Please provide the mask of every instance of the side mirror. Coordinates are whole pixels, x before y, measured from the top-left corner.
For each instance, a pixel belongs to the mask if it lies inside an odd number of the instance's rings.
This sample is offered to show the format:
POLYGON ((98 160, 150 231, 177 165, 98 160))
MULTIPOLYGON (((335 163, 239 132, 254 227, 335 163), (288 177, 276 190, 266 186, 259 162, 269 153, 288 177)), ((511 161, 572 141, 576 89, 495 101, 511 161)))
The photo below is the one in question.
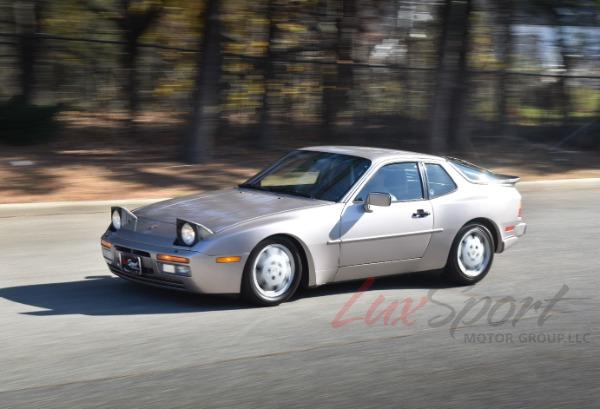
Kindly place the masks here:
POLYGON ((387 207, 391 205, 392 199, 390 194, 388 193, 370 192, 364 204, 364 208, 366 212, 372 212, 371 206, 387 207))

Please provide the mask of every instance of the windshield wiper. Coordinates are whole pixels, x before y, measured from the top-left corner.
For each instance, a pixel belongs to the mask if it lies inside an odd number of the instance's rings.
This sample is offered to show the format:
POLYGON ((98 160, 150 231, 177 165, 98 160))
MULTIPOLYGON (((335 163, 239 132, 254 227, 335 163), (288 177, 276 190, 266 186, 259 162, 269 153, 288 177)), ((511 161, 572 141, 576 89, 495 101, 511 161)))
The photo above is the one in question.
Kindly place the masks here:
POLYGON ((243 184, 238 184, 238 187, 241 188, 245 188, 259 190, 265 190, 265 189, 253 184, 245 183, 241 183, 243 184))
POLYGON ((278 189, 274 187, 263 187, 251 184, 243 183, 238 185, 239 188, 245 188, 281 194, 286 194, 304 197, 314 199, 314 196, 308 193, 301 192, 292 190, 278 189))
POLYGON ((294 196, 298 196, 308 198, 314 199, 314 195, 308 193, 295 190, 290 190, 280 189, 282 190, 274 189, 269 189, 269 191, 276 193, 286 194, 294 196))
POLYGON ((284 193, 288 193, 292 195, 295 195, 312 199, 314 199, 314 196, 311 194, 302 192, 294 191, 291 191, 287 192, 282 192, 284 193))

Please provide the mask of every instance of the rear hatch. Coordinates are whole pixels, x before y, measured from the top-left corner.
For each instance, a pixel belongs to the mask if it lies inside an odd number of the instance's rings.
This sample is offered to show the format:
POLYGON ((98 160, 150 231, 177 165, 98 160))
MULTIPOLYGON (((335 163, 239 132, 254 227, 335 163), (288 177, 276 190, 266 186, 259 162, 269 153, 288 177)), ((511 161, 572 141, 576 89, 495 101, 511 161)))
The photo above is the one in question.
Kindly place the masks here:
POLYGON ((511 175, 499 174, 493 172, 489 170, 473 164, 464 160, 451 157, 447 157, 447 159, 451 165, 469 181, 473 183, 482 184, 495 184, 513 186, 520 181, 520 177, 511 175))

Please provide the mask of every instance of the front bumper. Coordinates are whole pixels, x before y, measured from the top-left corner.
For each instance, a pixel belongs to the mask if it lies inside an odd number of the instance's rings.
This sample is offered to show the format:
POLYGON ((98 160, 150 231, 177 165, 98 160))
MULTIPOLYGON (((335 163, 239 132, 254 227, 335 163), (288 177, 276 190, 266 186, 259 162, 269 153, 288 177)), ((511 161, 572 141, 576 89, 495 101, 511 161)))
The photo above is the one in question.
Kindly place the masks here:
POLYGON ((521 237, 526 234, 527 228, 527 223, 521 222, 514 226, 514 230, 507 235, 503 237, 501 242, 499 245, 499 253, 501 253, 515 244, 516 244, 521 237))
POLYGON ((242 254, 240 262, 232 263, 216 263, 216 257, 193 251, 184 250, 180 248, 156 246, 124 239, 118 237, 118 233, 108 232, 101 238, 113 245, 110 249, 102 247, 103 256, 111 272, 118 276, 133 282, 164 288, 188 292, 211 294, 240 294, 241 282, 244 267, 248 254, 242 254), (189 276, 163 272, 160 267, 161 262, 157 258, 157 254, 175 255, 188 258, 191 272, 189 276), (123 270, 119 265, 119 253, 129 253, 138 256, 141 261, 141 273, 131 273, 123 270))
POLYGON ((129 281, 149 285, 156 287, 164 288, 188 292, 197 292, 188 285, 185 284, 185 280, 182 280, 181 277, 165 277, 159 274, 150 274, 144 273, 140 275, 128 273, 111 264, 108 264, 110 271, 114 274, 129 281))

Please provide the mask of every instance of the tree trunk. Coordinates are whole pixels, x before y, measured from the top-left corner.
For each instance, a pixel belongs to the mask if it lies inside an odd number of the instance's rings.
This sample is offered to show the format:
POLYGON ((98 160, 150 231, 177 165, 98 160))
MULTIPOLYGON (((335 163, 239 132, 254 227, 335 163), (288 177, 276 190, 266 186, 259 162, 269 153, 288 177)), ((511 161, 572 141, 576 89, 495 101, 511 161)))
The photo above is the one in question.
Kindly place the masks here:
POLYGON ((498 51, 498 57, 500 64, 500 68, 497 79, 496 109, 497 111, 497 130, 502 136, 510 132, 507 97, 508 93, 508 77, 507 72, 510 68, 512 59, 512 51, 513 37, 511 32, 512 14, 513 5, 512 0, 506 0, 496 4, 496 23, 500 34, 496 37, 496 47, 498 51))
POLYGON ((357 25, 356 16, 356 0, 342 0, 342 9, 340 17, 337 20, 337 37, 333 51, 335 62, 332 66, 323 66, 323 75, 322 112, 321 134, 324 140, 331 140, 335 134, 335 123, 340 112, 347 108, 348 104, 348 95, 353 86, 353 75, 352 54, 353 40, 357 25))
POLYGON ((447 44, 449 35, 450 15, 452 0, 446 0, 440 7, 440 30, 437 47, 438 58, 434 82, 433 96, 431 106, 430 127, 429 150, 434 153, 445 153, 447 149, 447 135, 446 128, 448 121, 448 107, 450 103, 450 91, 448 88, 451 80, 445 67, 446 63, 447 44))
POLYGON ((32 0, 28 1, 17 1, 14 5, 14 12, 16 29, 18 36, 17 40, 19 71, 19 81, 20 93, 25 103, 32 104, 36 83, 35 70, 39 49, 39 40, 36 35, 40 31, 43 2, 39 0, 32 0))
POLYGON ((470 46, 470 26, 471 0, 455 4, 457 8, 455 17, 456 19, 458 58, 456 73, 456 77, 454 81, 453 94, 450 109, 450 114, 448 126, 448 134, 451 145, 451 151, 462 152, 472 149, 468 124, 469 120, 468 107, 468 100, 471 82, 470 74, 468 64, 468 57, 470 46))
POLYGON ((563 28, 561 27, 557 17, 555 17, 555 23, 558 28, 558 42, 564 70, 563 75, 559 79, 559 85, 561 105, 561 112, 563 119, 563 126, 567 127, 571 125, 571 103, 570 94, 568 88, 567 79, 564 77, 569 75, 571 66, 570 62, 570 58, 567 54, 567 47, 564 38, 565 36, 563 28))
POLYGON ((440 153, 446 153, 449 149, 461 151, 470 147, 470 141, 466 125, 468 88, 470 84, 468 65, 468 57, 470 34, 470 23, 471 1, 469 0, 463 2, 447 0, 441 9, 441 30, 438 48, 438 67, 436 73, 436 87, 432 108, 430 140, 430 151, 440 153))
POLYGON ((274 21, 275 7, 274 0, 268 0, 267 4, 266 17, 269 25, 266 39, 267 45, 267 49, 264 57, 261 62, 261 66, 263 77, 264 88, 262 102, 259 130, 256 140, 256 145, 261 148, 265 149, 271 147, 275 138, 270 107, 271 102, 271 91, 275 73, 274 58, 272 44, 274 40, 276 31, 276 25, 274 21))
POLYGON ((219 114, 219 89, 221 62, 220 27, 219 14, 219 0, 207 0, 205 12, 203 18, 203 35, 201 41, 201 51, 197 65, 196 85, 194 95, 193 109, 190 129, 185 147, 184 158, 191 163, 200 163, 209 159, 212 153, 215 137, 218 128, 219 114))
POLYGON ((120 7, 120 17, 117 21, 122 33, 122 39, 124 43, 122 61, 122 65, 125 71, 125 77, 123 87, 124 96, 127 102, 128 116, 130 132, 135 133, 134 121, 138 114, 140 101, 139 96, 139 87, 137 67, 139 52, 139 40, 144 33, 159 19, 163 11, 163 3, 153 5, 144 10, 131 9, 132 4, 131 0, 121 0, 120 7))
POLYGON ((408 28, 406 32, 406 69, 402 73, 404 97, 404 116, 407 118, 412 118, 416 117, 415 110, 415 104, 412 99, 413 93, 413 78, 412 74, 413 58, 413 48, 414 50, 413 40, 411 37, 411 28, 408 28))
POLYGON ((133 128, 133 123, 138 114, 139 104, 139 94, 137 76, 138 44, 138 38, 130 30, 125 37, 125 41, 123 59, 122 65, 126 72, 124 91, 126 98, 130 124, 133 128))

